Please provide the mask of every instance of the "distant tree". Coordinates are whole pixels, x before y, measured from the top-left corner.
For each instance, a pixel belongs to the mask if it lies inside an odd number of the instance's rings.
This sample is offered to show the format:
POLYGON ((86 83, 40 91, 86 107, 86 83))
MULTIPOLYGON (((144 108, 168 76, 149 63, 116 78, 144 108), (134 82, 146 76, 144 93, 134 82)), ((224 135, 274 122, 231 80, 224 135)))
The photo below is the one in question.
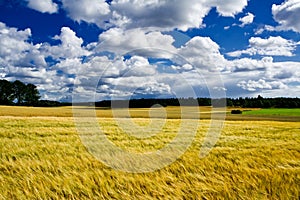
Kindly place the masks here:
POLYGON ((260 95, 258 95, 257 99, 259 100, 263 100, 264 98, 260 95))

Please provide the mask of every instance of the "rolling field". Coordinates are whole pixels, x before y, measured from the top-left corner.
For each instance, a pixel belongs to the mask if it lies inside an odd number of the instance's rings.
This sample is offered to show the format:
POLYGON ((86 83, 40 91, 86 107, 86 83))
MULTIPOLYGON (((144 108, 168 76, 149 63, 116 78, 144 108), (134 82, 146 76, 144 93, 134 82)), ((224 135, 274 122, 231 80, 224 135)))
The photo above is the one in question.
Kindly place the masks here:
MULTIPOLYGON (((286 114, 281 121, 281 116, 271 116, 267 114, 260 115, 246 112, 242 115, 232 115, 228 114, 219 139, 215 146, 206 157, 200 158, 199 153, 210 125, 210 107, 200 108, 200 119, 189 118, 189 123, 200 123, 191 145, 183 155, 170 165, 156 171, 147 173, 128 173, 110 168, 91 155, 83 144, 75 126, 71 107, 51 108, 33 108, 0 106, 0 199, 250 199, 300 199, 300 124, 297 117, 291 114, 286 114)), ((96 112, 98 123, 109 140, 121 148, 129 152, 145 153, 155 151, 162 148, 176 137, 181 122, 179 109, 175 107, 166 108, 167 117, 161 129, 157 134, 147 138, 136 138, 127 134, 117 123, 110 109, 97 108, 96 112)), ((136 124, 147 127, 149 123, 149 109, 131 109, 130 114, 136 124)))

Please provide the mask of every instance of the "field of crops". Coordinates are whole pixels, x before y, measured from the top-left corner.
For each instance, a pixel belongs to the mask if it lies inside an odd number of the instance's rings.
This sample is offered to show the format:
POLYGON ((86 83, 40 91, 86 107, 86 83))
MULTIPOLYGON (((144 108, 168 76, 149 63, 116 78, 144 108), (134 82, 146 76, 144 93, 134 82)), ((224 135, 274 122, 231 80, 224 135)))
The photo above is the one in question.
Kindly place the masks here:
MULTIPOLYGON (((232 116, 228 114, 219 139, 209 154, 203 158, 198 157, 210 124, 210 107, 200 108, 200 119, 189 118, 189 123, 200 124, 190 146, 183 155, 169 165, 153 172, 143 173, 129 173, 111 168, 98 160, 88 151, 77 131, 73 116, 71 107, 48 108, 0 107, 0 199, 250 199, 300 199, 300 122, 292 114, 283 120, 271 120, 272 118, 247 114, 232 116)), ((99 125, 109 140, 121 148, 129 152, 147 153, 161 149, 175 138, 182 122, 178 108, 166 108, 167 119, 155 119, 165 120, 160 131, 156 134, 147 138, 135 138, 127 134, 119 125, 109 109, 97 109, 96 113, 99 125)), ((143 127, 147 127, 150 123, 148 109, 132 109, 130 112, 134 122, 143 127)))

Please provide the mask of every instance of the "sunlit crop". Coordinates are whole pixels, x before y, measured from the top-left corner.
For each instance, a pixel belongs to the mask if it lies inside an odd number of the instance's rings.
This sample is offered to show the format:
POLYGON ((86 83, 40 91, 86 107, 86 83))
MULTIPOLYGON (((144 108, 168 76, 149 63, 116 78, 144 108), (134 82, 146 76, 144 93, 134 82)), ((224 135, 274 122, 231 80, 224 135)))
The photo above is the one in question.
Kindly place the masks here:
MULTIPOLYGON (((82 143, 76 129, 72 115, 72 108, 68 107, 58 108, 29 108, 17 110, 13 107, 1 107, 0 126, 0 199, 299 199, 300 195, 300 127, 299 122, 260 120, 251 119, 243 120, 227 120, 219 140, 208 156, 200 159, 199 152, 210 124, 210 119, 190 119, 201 123, 191 146, 178 160, 166 167, 151 173, 128 173, 115 170, 105 165, 93 157, 82 143)), ((109 139, 118 146, 132 152, 147 152, 156 150, 161 148, 172 140, 178 130, 180 119, 173 117, 169 118, 159 133, 149 138, 143 139, 137 139, 127 135, 117 124, 108 111, 103 111, 101 116, 98 110, 99 124, 109 139)), ((133 121, 142 126, 146 126, 149 122, 146 112, 132 109, 132 115, 140 115, 133 121)))

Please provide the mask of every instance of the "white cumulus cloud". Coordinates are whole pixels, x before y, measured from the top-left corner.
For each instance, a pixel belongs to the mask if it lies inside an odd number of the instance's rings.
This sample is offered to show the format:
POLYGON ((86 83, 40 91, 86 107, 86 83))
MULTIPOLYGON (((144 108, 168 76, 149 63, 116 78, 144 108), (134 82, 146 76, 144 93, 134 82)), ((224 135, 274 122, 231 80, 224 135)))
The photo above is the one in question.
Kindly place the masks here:
POLYGON ((283 89, 287 89, 287 86, 281 82, 279 81, 267 81, 263 79, 258 79, 260 80, 254 80, 242 81, 238 83, 238 86, 246 90, 253 92, 259 90, 266 90, 283 89))
POLYGON ((0 22, 0 60, 2 61, 2 65, 7 66, 14 65, 12 66, 29 67, 37 66, 38 67, 46 65, 45 59, 43 55, 41 54, 40 49, 40 45, 38 44, 34 45, 28 42, 28 41, 31 36, 31 30, 28 28, 24 30, 18 30, 15 28, 9 28, 4 24, 0 22))
POLYGON ((29 0, 28 5, 28 7, 37 11, 44 13, 50 13, 50 14, 58 12, 58 5, 51 0, 29 0))
POLYGON ((138 56, 134 56, 129 59, 125 61, 126 66, 127 66, 125 70, 121 71, 122 76, 124 77, 131 76, 140 77, 151 76, 156 74, 156 66, 149 63, 148 59, 138 56))
POLYGON ((199 69, 205 69, 211 71, 218 71, 223 70, 226 66, 226 62, 225 58, 221 54, 219 50, 220 48, 218 44, 213 41, 208 37, 204 37, 196 36, 189 41, 183 46, 179 49, 178 54, 185 58, 188 61, 195 67, 199 69))
POLYGON ((232 17, 237 14, 243 11, 243 10, 248 4, 248 0, 221 0, 223 1, 215 0, 207 0, 208 4, 214 7, 216 7, 218 12, 223 16, 230 16, 232 17))
MULTIPOLYGON (((247 0, 225 0, 221 1, 215 0, 188 0, 190 1, 174 0, 170 1, 166 0, 114 0, 109 4, 104 0, 61 0, 60 8, 65 10, 68 16, 75 21, 79 22, 84 21, 88 23, 93 23, 104 29, 111 27, 116 27, 128 29, 137 28, 145 28, 153 30, 170 30, 177 29, 185 31, 191 28, 197 28, 204 27, 203 20, 208 14, 211 9, 215 8, 220 15, 233 17, 242 11, 247 6, 248 2, 247 0)), ((59 5, 52 0, 28 0, 28 7, 43 13, 58 13, 59 5)))
POLYGON ((78 22, 83 21, 90 23, 94 23, 101 27, 105 26, 104 20, 106 20, 108 15, 110 14, 110 10, 109 5, 104 1, 106 0, 62 0, 63 6, 63 7, 67 12, 70 18, 78 22))
POLYGON ((300 0, 287 0, 285 1, 279 5, 273 4, 272 9, 273 16, 274 18, 280 25, 281 26, 277 27, 278 29, 287 30, 293 30, 297 32, 300 32, 300 0))
POLYGON ((175 28, 185 31, 190 28, 199 28, 203 26, 203 19, 213 7, 216 7, 219 14, 223 16, 232 16, 242 11, 247 4, 247 0, 228 0, 224 1, 198 0, 192 0, 188 1, 176 0, 171 1, 163 0, 116 0, 112 2, 111 9, 115 13, 116 19, 110 22, 120 24, 124 27, 129 28, 134 28, 138 27, 143 28, 150 28, 158 30, 171 30, 175 28))
POLYGON ((83 39, 76 36, 76 33, 68 27, 62 27, 61 30, 61 34, 54 37, 54 39, 62 41, 61 42, 61 44, 56 46, 49 46, 48 44, 47 48, 46 48, 50 56, 57 59, 58 58, 73 58, 82 56, 86 56, 90 54, 87 50, 82 47, 83 41, 83 39))
POLYGON ((173 37, 169 35, 165 35, 157 31, 147 32, 141 29, 133 29, 125 31, 120 28, 112 28, 107 31, 102 33, 99 37, 100 42, 97 48, 98 51, 105 51, 103 50, 111 51, 115 53, 124 54, 133 51, 138 54, 152 56, 154 55, 162 57, 170 57, 169 52, 176 52, 176 48, 173 46, 173 42, 175 41, 173 37))
POLYGON ((239 57, 243 54, 246 54, 251 56, 256 55, 277 56, 289 56, 289 57, 294 55, 293 53, 296 49, 299 44, 298 42, 293 42, 295 41, 285 39, 280 36, 275 36, 277 37, 270 36, 269 38, 265 39, 258 37, 251 37, 249 40, 249 48, 245 50, 241 50, 228 53, 227 55, 234 57, 239 57))
POLYGON ((248 24, 249 24, 253 23, 255 16, 251 13, 247 13, 246 16, 243 17, 238 20, 241 22, 243 23, 240 25, 242 27, 248 24))

